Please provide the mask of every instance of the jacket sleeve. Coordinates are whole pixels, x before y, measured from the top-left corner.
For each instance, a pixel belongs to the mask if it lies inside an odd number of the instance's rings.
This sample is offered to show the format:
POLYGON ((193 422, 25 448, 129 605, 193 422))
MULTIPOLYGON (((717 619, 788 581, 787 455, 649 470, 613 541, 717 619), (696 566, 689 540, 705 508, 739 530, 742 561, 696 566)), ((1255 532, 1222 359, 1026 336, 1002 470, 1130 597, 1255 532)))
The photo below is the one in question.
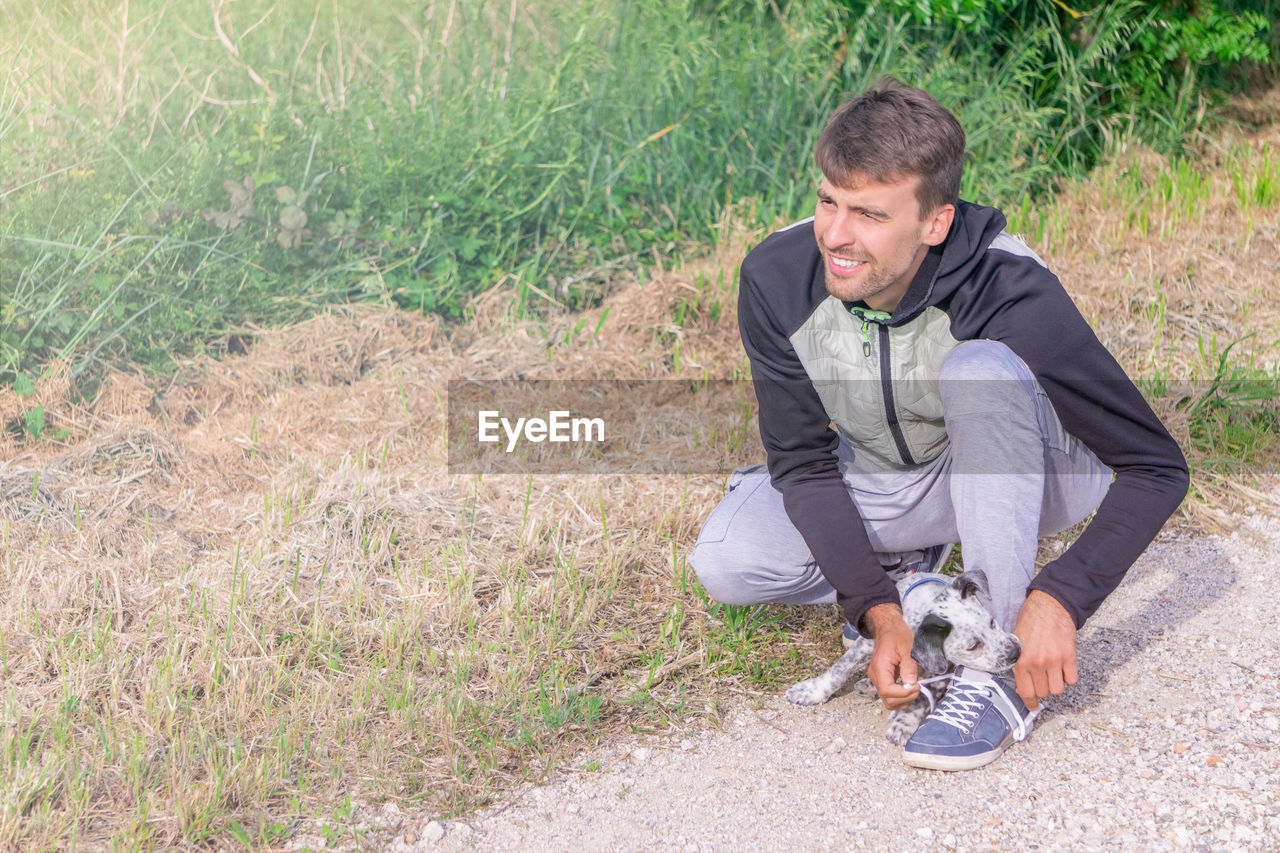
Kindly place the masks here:
POLYGON ((828 416, 775 311, 770 311, 745 262, 741 274, 739 301, 739 327, 748 356, 758 405, 759 428, 773 485, 782 492, 786 513, 807 544, 822 574, 835 589, 846 618, 866 635, 861 617, 875 604, 900 602, 896 588, 879 564, 857 509, 845 487, 836 456, 838 438, 828 416))
POLYGON ((1114 473, 1114 480, 1088 527, 1062 556, 1045 566, 1028 587, 1048 593, 1066 608, 1079 628, 1114 589, 1186 495, 1189 482, 1188 469, 1181 450, 1119 364, 1102 345, 1056 277, 1029 258, 1002 262, 1012 270, 989 277, 970 312, 953 312, 953 329, 982 326, 975 336, 1004 342, 1030 367, 1047 394, 1065 430, 1088 446, 1114 473))

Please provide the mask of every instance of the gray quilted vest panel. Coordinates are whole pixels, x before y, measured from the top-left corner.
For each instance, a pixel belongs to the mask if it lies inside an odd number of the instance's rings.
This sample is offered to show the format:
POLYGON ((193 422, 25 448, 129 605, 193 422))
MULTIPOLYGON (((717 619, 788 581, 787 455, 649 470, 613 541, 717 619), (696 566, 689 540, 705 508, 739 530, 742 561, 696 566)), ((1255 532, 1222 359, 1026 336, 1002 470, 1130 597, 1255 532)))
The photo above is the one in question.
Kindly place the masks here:
POLYGON ((840 301, 829 296, 790 339, 835 428, 864 459, 884 469, 907 465, 892 433, 887 398, 892 395, 893 410, 912 461, 919 464, 936 458, 946 448, 947 438, 938 389, 938 377, 942 361, 958 342, 951 336, 949 318, 939 309, 931 306, 905 325, 889 328, 889 351, 883 353, 880 326, 872 321, 864 331, 862 319, 848 312, 840 301), (890 368, 891 394, 886 396, 880 365, 887 356, 890 368))

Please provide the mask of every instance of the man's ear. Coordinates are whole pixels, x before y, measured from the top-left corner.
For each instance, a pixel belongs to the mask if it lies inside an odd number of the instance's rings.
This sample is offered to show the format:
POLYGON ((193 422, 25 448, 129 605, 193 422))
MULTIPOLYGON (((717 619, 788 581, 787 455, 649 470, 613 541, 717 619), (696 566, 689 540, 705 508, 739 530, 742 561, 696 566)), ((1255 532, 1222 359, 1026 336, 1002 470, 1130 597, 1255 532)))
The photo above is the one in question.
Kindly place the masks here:
POLYGON ((934 246, 940 244, 946 239, 953 221, 955 212, 955 206, 951 204, 943 204, 926 217, 926 227, 922 241, 926 245, 934 246))
POLYGON ((912 656, 924 671, 931 674, 939 674, 945 672, 950 665, 945 656, 943 645, 952 628, 951 624, 935 614, 928 614, 915 631, 912 652, 912 656))

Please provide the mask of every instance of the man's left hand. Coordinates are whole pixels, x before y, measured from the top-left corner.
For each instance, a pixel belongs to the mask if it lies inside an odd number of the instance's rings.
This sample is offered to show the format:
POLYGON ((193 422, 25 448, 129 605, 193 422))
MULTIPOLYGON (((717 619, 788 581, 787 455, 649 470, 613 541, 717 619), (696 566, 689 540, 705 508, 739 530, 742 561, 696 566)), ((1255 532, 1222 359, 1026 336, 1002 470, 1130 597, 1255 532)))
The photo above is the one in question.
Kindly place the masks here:
POLYGON ((1048 594, 1038 590, 1031 590, 1020 610, 1014 632, 1021 642, 1022 652, 1013 669, 1018 694, 1029 710, 1035 710, 1039 705, 1039 699, 1064 693, 1065 685, 1075 684, 1078 678, 1076 666, 1076 629, 1073 619, 1058 601, 1048 594))

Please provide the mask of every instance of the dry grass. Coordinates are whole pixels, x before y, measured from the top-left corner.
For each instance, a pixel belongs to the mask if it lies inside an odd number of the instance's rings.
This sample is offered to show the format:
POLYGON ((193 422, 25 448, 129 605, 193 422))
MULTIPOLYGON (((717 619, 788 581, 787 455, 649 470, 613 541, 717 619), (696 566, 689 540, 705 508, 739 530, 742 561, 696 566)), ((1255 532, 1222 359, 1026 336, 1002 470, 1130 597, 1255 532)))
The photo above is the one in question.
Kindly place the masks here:
MULTIPOLYGON (((69 430, 66 440, 19 447, 7 430, 0 469, 0 671, 4 684, 0 758, 0 848, 270 844, 290 835, 295 821, 349 798, 414 800, 441 810, 469 808, 603 733, 680 723, 690 712, 709 712, 726 692, 769 686, 832 651, 829 611, 772 610, 791 629, 784 639, 756 614, 709 607, 684 561, 699 524, 720 496, 723 475, 541 478, 451 475, 446 464, 446 382, 455 378, 738 378, 746 374, 733 310, 736 263, 756 236, 727 225, 713 254, 684 268, 619 277, 614 295, 586 316, 512 320, 498 291, 476 301, 474 321, 456 328, 380 307, 354 306, 256 337, 245 356, 196 360, 159 387, 137 375, 114 374, 91 404, 75 405, 56 371, 37 390, 52 428, 69 430)), ((1169 165, 1134 151, 1044 213, 1047 255, 1113 352, 1137 375, 1192 379, 1212 372, 1199 353, 1208 332, 1218 332, 1218 348, 1250 331, 1255 362, 1274 364, 1280 301, 1273 292, 1280 214, 1235 203, 1227 166, 1207 171, 1207 201, 1186 216, 1182 197, 1148 190, 1169 165)), ((1199 479, 1191 517, 1212 524, 1217 511, 1254 498, 1245 469, 1224 481, 1199 479)), ((1251 170, 1278 138, 1231 141, 1223 160, 1251 170)), ((1172 391, 1155 404, 1185 442, 1191 429, 1172 391)), ((33 402, 0 397, 0 414, 10 421, 33 402)), ((720 461, 725 467, 761 456, 754 443, 720 461)))
MULTIPOLYGON (((1182 512, 1204 528, 1222 530, 1231 513, 1267 498, 1250 483, 1277 474, 1275 447, 1259 446, 1246 463, 1207 443, 1191 420, 1192 405, 1222 372, 1235 366, 1265 380, 1271 399, 1250 405, 1251 410, 1280 410, 1280 299, 1275 289, 1280 263, 1280 89, 1253 100, 1239 99, 1236 110, 1242 118, 1267 125, 1253 133, 1234 132, 1203 141, 1198 162, 1171 163, 1143 149, 1126 150, 1082 184, 1071 188, 1040 218, 1019 225, 1043 233, 1043 253, 1109 349, 1135 378, 1141 379, 1155 409, 1195 463, 1194 496, 1182 512)), ((1269 444, 1266 436, 1252 436, 1262 445, 1269 444)))
POLYGON ((108 843, 182 845, 241 837, 264 844, 288 833, 291 818, 321 811, 344 796, 413 798, 439 809, 467 808, 602 732, 675 723, 691 710, 709 711, 717 694, 796 655, 782 643, 747 660, 753 641, 714 623, 683 558, 702 518, 718 498, 723 476, 547 477, 449 475, 445 439, 446 381, 453 378, 673 377, 669 345, 682 340, 682 375, 731 378, 741 372, 732 311, 670 322, 700 276, 726 269, 726 290, 749 235, 735 231, 716 254, 686 269, 623 282, 597 335, 597 315, 575 336, 576 317, 513 322, 496 296, 478 303, 475 322, 446 332, 433 320, 371 306, 354 306, 258 337, 247 356, 197 360, 157 388, 135 375, 113 374, 91 405, 77 406, 44 387, 50 429, 69 429, 69 439, 18 449, 0 467, 0 580, 7 591, 0 612, 0 662, 5 696, 0 764, 0 847, 47 848, 108 843), (709 687, 689 692, 686 673, 714 674, 709 687))

